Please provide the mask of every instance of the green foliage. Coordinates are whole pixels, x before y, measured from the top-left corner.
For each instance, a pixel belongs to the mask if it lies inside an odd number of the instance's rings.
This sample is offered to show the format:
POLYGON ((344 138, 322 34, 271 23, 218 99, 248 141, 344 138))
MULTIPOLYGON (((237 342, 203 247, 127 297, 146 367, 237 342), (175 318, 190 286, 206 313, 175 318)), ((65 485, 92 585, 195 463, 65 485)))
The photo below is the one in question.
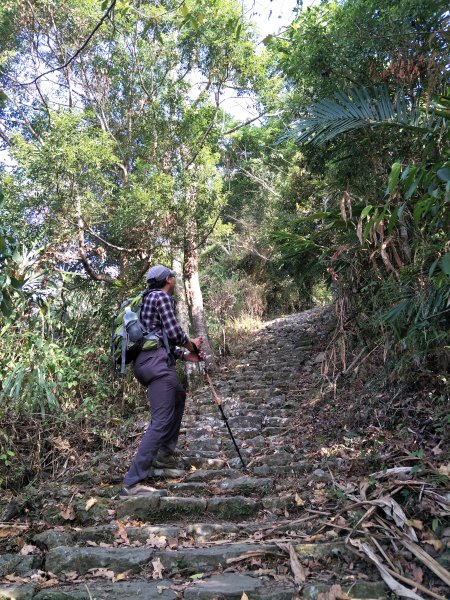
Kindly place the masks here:
POLYGON ((7 467, 11 465, 11 459, 15 456, 14 452, 8 449, 0 455, 0 462, 3 462, 4 466, 7 467))
POLYGON ((372 92, 364 87, 355 87, 345 92, 341 91, 336 93, 336 100, 324 99, 308 107, 307 112, 309 116, 296 121, 288 135, 295 138, 296 143, 310 142, 317 145, 321 145, 335 138, 343 133, 370 126, 388 125, 433 133, 443 127, 443 118, 436 115, 433 110, 421 110, 414 101, 406 97, 401 90, 397 90, 396 97, 391 100, 387 86, 375 86, 372 92))
POLYGON ((449 47, 442 33, 446 17, 443 5, 438 2, 376 3, 368 0, 340 3, 324 2, 308 11, 300 11, 287 37, 268 40, 268 46, 279 52, 279 63, 289 80, 289 104, 295 125, 282 139, 312 144, 301 147, 306 170, 320 177, 326 202, 302 203, 303 211, 285 226, 274 231, 273 237, 284 264, 294 264, 305 277, 327 275, 332 282, 338 306, 346 308, 340 319, 352 323, 356 315, 359 331, 353 332, 356 339, 364 339, 368 349, 382 344, 386 350, 388 372, 406 377, 412 375, 411 363, 418 372, 438 371, 445 368, 449 297, 447 230, 449 226, 448 201, 449 187, 448 140, 449 98, 445 91, 446 67, 442 59, 449 47), (390 36, 384 35, 389 24, 390 36), (358 129, 358 135, 348 135, 358 129))

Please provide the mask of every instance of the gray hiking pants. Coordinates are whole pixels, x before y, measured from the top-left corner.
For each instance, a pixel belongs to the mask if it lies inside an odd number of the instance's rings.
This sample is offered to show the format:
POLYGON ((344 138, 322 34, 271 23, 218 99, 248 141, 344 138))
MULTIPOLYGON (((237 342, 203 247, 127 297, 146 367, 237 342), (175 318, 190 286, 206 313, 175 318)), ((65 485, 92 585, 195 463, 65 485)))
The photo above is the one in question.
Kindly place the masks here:
POLYGON ((125 486, 132 486, 148 477, 152 464, 159 450, 170 455, 174 452, 178 439, 185 404, 186 392, 177 379, 175 366, 167 366, 167 353, 164 347, 155 350, 141 352, 134 364, 134 373, 139 382, 147 387, 148 396, 151 413, 151 421, 138 449, 132 465, 126 474, 124 480, 125 486))

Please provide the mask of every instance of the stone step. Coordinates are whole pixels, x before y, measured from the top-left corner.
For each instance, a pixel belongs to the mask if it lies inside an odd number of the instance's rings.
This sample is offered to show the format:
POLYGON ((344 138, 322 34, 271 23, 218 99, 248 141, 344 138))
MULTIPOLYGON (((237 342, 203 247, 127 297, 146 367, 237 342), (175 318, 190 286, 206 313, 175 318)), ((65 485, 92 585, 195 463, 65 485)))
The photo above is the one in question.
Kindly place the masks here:
POLYGON ((263 421, 263 426, 265 427, 269 426, 276 427, 285 427, 291 425, 292 425, 292 419, 288 417, 284 417, 278 416, 276 417, 265 417, 263 421))
MULTIPOLYGON (((158 538, 164 547, 164 537, 167 545, 178 539, 182 544, 190 539, 196 542, 205 543, 218 539, 222 539, 232 534, 234 540, 240 539, 244 540, 256 533, 260 534, 265 529, 279 533, 296 531, 296 527, 288 521, 277 524, 272 521, 267 525, 251 523, 215 522, 196 522, 187 524, 183 521, 172 525, 144 525, 140 526, 124 525, 129 544, 137 543, 146 545, 149 538, 158 538)), ((122 530, 115 521, 107 524, 84 527, 70 527, 46 530, 36 534, 31 539, 33 544, 44 550, 62 546, 112 544, 122 541, 122 530)), ((39 556, 33 556, 22 562, 20 555, 12 554, 7 558, 11 561, 5 572, 21 564, 21 573, 27 573, 40 566, 42 561, 39 556)), ((263 506, 268 507, 271 502, 278 502, 280 506, 287 507, 293 502, 291 496, 267 498, 262 500, 263 506)), ((307 525, 304 521, 300 530, 303 535, 307 525)))
POLYGON ((175 600, 179 597, 175 590, 171 589, 172 582, 168 580, 144 581, 137 581, 104 582, 90 581, 82 584, 65 586, 53 589, 42 590, 32 598, 35 600, 125 600, 138 598, 141 600, 175 600))
MULTIPOLYGON (((215 575, 209 578, 195 581, 185 591, 183 596, 184 600, 210 600, 215 597, 224 600, 241 600, 244 591, 251 600, 292 600, 299 597, 311 600, 317 600, 320 593, 324 595, 331 590, 332 585, 324 583, 307 584, 299 595, 295 586, 288 581, 279 582, 266 578, 256 577, 246 573, 225 573, 220 575, 215 575)), ((353 584, 343 583, 341 587, 343 594, 347 594, 351 598, 360 599, 383 600, 389 598, 388 590, 383 583, 371 582, 357 582, 353 584)))
POLYGON ((250 467, 250 470, 254 475, 262 477, 269 477, 274 475, 287 474, 302 474, 311 471, 311 461, 300 461, 298 462, 293 462, 292 464, 276 465, 266 465, 250 467))
POLYGON ((217 457, 217 453, 214 452, 214 458, 206 458, 194 456, 188 456, 182 460, 187 467, 194 467, 197 469, 210 469, 215 470, 222 469, 226 467, 226 461, 223 459, 217 457))
POLYGON ((128 498, 124 500, 118 500, 116 506, 116 513, 119 518, 128 517, 150 523, 159 522, 163 519, 176 520, 183 516, 192 517, 204 514, 214 515, 222 519, 233 520, 245 520, 257 514, 262 509, 262 503, 257 500, 241 496, 222 497, 217 495, 209 498, 167 496, 155 495, 128 498))
POLYGON ((171 496, 180 496, 184 495, 189 496, 202 496, 207 495, 208 489, 207 484, 203 482, 186 482, 184 483, 169 484, 167 487, 168 491, 171 496))
MULTIPOLYGON (((141 600, 175 600, 180 597, 177 589, 172 588, 173 583, 166 579, 154 580, 138 580, 122 581, 114 583, 91 580, 84 583, 67 585, 42 590, 36 593, 35 585, 16 585, 0 586, 0 599, 31 600, 108 600, 133 600, 137 597, 141 600)), ((261 577, 256 577, 249 573, 225 573, 186 582, 183 594, 184 600, 241 600, 244 592, 252 600, 291 600, 299 596, 294 585, 288 581, 280 582, 261 577)), ((369 582, 341 583, 341 592, 356 600, 362 599, 383 600, 390 597, 384 583, 369 582)), ((300 597, 309 600, 317 600, 320 594, 326 595, 331 589, 331 583, 317 582, 305 584, 300 597)))
MULTIPOLYGON (((251 554, 255 552, 264 557, 270 562, 279 558, 285 558, 277 545, 273 544, 236 542, 238 543, 219 544, 206 547, 183 547, 176 549, 160 549, 148 547, 95 547, 59 546, 50 549, 45 558, 45 570, 58 576, 67 573, 87 574, 93 569, 108 569, 116 574, 126 572, 130 574, 147 573, 152 561, 159 559, 163 566, 165 576, 173 576, 177 574, 184 576, 200 572, 205 573, 227 568, 233 558, 240 557, 242 566, 249 565, 252 558, 251 554)), ((334 566, 335 570, 352 555, 343 542, 308 544, 298 544, 294 546, 300 560, 327 561, 328 568, 334 566)))
POLYGON ((280 435, 285 432, 288 428, 288 426, 282 427, 264 426, 262 429, 262 433, 264 436, 271 437, 275 436, 280 435))
POLYGON ((30 575, 42 566, 42 561, 41 557, 32 555, 28 556, 24 556, 11 553, 0 555, 0 577, 4 577, 6 575, 14 573, 17 575, 25 577, 30 575))
POLYGON ((226 469, 222 469, 218 470, 212 469, 200 469, 188 474, 186 478, 186 482, 193 482, 197 481, 204 482, 226 478, 228 479, 240 477, 242 474, 239 470, 230 468, 226 469))
POLYGON ((222 481, 219 486, 221 490, 228 492, 246 495, 256 494, 256 493, 264 495, 274 486, 274 478, 254 478, 246 476, 242 476, 234 479, 230 479, 222 481))

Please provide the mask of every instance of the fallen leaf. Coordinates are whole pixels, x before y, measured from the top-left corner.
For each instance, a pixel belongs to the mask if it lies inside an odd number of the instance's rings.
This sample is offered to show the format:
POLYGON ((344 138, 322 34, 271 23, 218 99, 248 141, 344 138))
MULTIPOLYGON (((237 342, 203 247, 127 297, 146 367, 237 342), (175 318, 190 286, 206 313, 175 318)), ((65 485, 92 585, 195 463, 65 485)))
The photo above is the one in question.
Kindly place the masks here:
POLYGON ((113 581, 115 582, 125 580, 128 578, 129 572, 130 571, 126 571, 121 573, 114 577, 113 581))
POLYGON ((421 584, 423 581, 424 574, 422 569, 416 565, 414 563, 412 566, 412 574, 413 580, 417 583, 421 584))
POLYGON ((422 539, 421 543, 423 544, 427 544, 433 546, 436 552, 440 551, 442 548, 442 542, 438 539, 432 538, 428 538, 426 539, 422 539))
POLYGON ((153 570, 152 577, 154 579, 162 579, 163 577, 162 573, 165 569, 159 557, 156 560, 152 561, 153 570))
POLYGON ((120 520, 116 520, 116 525, 117 523, 118 530, 115 535, 115 537, 120 537, 124 542, 128 542, 128 535, 126 529, 124 525, 120 520))
POLYGON ((93 568, 88 570, 88 573, 93 577, 105 578, 113 580, 115 576, 115 572, 106 568, 93 568))
POLYGON ((44 589, 57 586, 59 582, 58 579, 55 579, 53 578, 46 581, 41 582, 39 585, 39 589, 44 589))
POLYGON ((450 476, 450 463, 446 464, 448 465, 442 465, 438 468, 438 472, 444 475, 450 476))
POLYGON ((28 583, 28 581, 27 579, 16 575, 8 574, 9 575, 5 575, 4 578, 7 582, 18 583, 28 583))
POLYGON ((11 538, 21 534, 22 533, 29 528, 27 527, 29 526, 19 525, 15 526, 5 525, 0 525, 0 539, 5 538, 11 538))
POLYGON ((302 586, 306 579, 306 574, 304 568, 300 562, 298 557, 292 544, 279 544, 280 548, 284 549, 289 553, 290 561, 290 565, 294 578, 295 583, 299 586, 302 586))
POLYGON ((391 497, 383 496, 378 499, 371 501, 368 503, 376 506, 380 506, 384 511, 387 516, 393 519, 395 523, 398 527, 403 528, 407 519, 405 514, 403 510, 397 502, 391 497))
POLYGON ((95 497, 91 497, 86 503, 85 510, 88 511, 97 503, 97 499, 95 497))
POLYGON ((289 553, 289 557, 291 562, 291 568, 294 575, 294 580, 297 585, 301 585, 305 582, 306 574, 305 570, 300 562, 292 544, 288 544, 289 553))
POLYGON ((334 530, 329 530, 325 532, 325 537, 328 539, 335 539, 337 538, 339 534, 333 529, 334 530))
POLYGON ((241 600, 249 600, 247 595, 244 591, 241 597, 241 600))
POLYGON ((417 519, 409 519, 411 520, 406 520, 406 524, 417 529, 421 531, 423 528, 423 522, 417 519))
POLYGON ((442 443, 442 439, 436 446, 432 448, 431 452, 436 456, 440 455, 443 452, 440 446, 442 443))
POLYGON ((340 585, 336 584, 331 586, 331 588, 327 591, 322 593, 318 593, 317 600, 340 600, 351 599, 348 595, 344 593, 340 585))
POLYGON ((423 600, 423 598, 408 588, 407 588, 397 581, 394 578, 386 569, 386 568, 368 544, 358 539, 349 539, 349 543, 358 548, 360 551, 365 553, 378 569, 382 578, 391 590, 398 596, 409 598, 413 600, 423 600))
POLYGON ((157 536, 153 534, 150 534, 148 539, 146 541, 146 545, 159 548, 163 548, 166 546, 167 542, 167 538, 164 536, 157 536))
POLYGON ((342 516, 338 516, 334 521, 335 524, 341 527, 346 527, 347 525, 347 521, 342 516))
POLYGON ((59 513, 61 517, 65 520, 74 520, 76 517, 74 509, 72 505, 70 505, 65 509, 63 510, 59 513))
POLYGON ((19 553, 21 555, 29 555, 34 554, 37 550, 36 546, 29 544, 25 544, 21 549, 19 553))
POLYGON ((304 506, 305 502, 299 495, 297 492, 294 497, 295 503, 298 507, 304 506))

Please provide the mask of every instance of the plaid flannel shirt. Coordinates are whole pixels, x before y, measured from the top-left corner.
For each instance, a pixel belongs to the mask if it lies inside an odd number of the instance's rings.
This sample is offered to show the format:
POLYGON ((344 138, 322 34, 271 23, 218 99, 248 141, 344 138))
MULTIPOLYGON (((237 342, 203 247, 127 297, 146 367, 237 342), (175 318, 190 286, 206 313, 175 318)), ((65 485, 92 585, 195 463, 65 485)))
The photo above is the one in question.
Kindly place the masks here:
POLYGON ((161 341, 162 339, 162 328, 163 326, 168 338, 171 351, 175 358, 183 358, 183 350, 175 346, 182 346, 189 340, 188 336, 183 330, 178 323, 175 312, 175 305, 173 297, 161 290, 155 290, 145 295, 140 314, 140 318, 147 331, 157 330, 161 330, 161 341))

